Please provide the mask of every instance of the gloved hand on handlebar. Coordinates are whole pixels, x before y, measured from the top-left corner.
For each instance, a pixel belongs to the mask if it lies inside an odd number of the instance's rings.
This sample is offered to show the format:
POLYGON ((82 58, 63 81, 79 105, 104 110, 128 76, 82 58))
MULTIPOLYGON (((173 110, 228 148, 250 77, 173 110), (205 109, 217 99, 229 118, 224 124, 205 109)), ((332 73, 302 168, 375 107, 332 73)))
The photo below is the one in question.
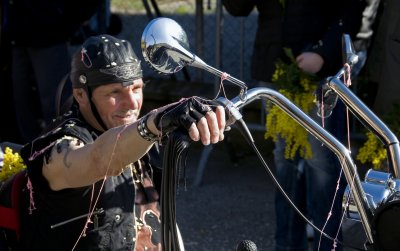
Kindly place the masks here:
POLYGON ((157 129, 161 134, 163 136, 177 129, 182 127, 188 130, 188 133, 191 139, 195 141, 201 140, 204 145, 207 145, 211 143, 216 143, 224 139, 224 132, 226 123, 225 116, 225 109, 215 101, 209 101, 196 97, 191 97, 189 98, 184 98, 177 102, 152 111, 152 116, 154 124, 157 129))
POLYGON ((328 83, 329 79, 325 79, 321 81, 320 81, 318 85, 317 89, 314 94, 316 97, 318 110, 317 111, 317 115, 320 117, 325 118, 329 117, 332 113, 332 112, 336 105, 338 98, 337 94, 332 90, 329 88, 328 83))

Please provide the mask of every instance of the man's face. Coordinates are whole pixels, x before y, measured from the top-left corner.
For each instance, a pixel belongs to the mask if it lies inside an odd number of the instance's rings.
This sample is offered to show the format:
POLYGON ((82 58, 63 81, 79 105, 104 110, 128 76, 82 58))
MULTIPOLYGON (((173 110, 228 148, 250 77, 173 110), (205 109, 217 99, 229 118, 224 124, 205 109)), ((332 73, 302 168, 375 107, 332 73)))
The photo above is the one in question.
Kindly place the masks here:
POLYGON ((95 88, 92 94, 92 101, 96 106, 100 116, 107 127, 107 129, 131 123, 137 120, 143 103, 143 79, 134 80, 133 84, 128 86, 124 86, 120 83, 116 83, 104 85, 95 88))

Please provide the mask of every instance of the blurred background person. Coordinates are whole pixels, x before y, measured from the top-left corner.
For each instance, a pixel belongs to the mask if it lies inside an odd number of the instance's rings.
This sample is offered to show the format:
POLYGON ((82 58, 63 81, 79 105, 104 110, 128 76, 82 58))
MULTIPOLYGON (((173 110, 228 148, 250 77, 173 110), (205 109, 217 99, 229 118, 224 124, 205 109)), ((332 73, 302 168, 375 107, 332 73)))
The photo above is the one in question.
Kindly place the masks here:
POLYGON ((11 71, 12 95, 17 124, 22 143, 31 140, 37 136, 45 125, 56 115, 55 100, 58 85, 61 80, 70 70, 70 55, 68 45, 69 40, 72 35, 85 21, 90 19, 102 2, 101 0, 78 1, 64 0, 53 1, 47 0, 26 0, 22 1, 3 1, 2 16, 2 34, 6 34, 11 47, 11 71))
MULTIPOLYGON (((256 7, 258 11, 257 30, 253 48, 251 73, 256 85, 274 87, 271 83, 276 64, 279 58, 288 64, 290 62, 283 49, 288 47, 292 51, 298 66, 302 71, 318 76, 321 80, 336 73, 343 65, 341 40, 344 33, 349 34, 354 40, 361 26, 366 1, 356 0, 329 1, 307 0, 300 1, 282 0, 251 1, 239 0, 222 0, 226 9, 232 16, 248 16, 256 7)), ((276 176, 282 187, 297 206, 318 228, 322 229, 326 222, 332 205, 332 215, 324 229, 329 236, 335 237, 338 230, 340 238, 341 201, 345 185, 344 177, 339 178, 341 167, 335 155, 314 137, 308 137, 312 150, 312 157, 305 160, 299 157, 292 160, 284 157, 285 143, 282 139, 275 143, 274 158, 276 170, 276 176), (339 179, 341 184, 338 191, 335 190, 339 179)), ((277 191, 275 200, 276 222, 276 230, 275 239, 277 251, 290 250, 296 250, 303 251, 308 250, 306 227, 306 221, 298 215, 281 193, 277 191)), ((324 127, 343 143, 345 139, 345 117, 343 104, 339 101, 331 116, 324 119, 324 127)), ((313 250, 331 250, 334 242, 324 237, 319 243, 320 233, 314 230, 313 250)), ((316 116, 315 106, 310 116, 321 124, 321 119, 316 116)), ((342 250, 341 246, 334 250, 342 250)))
POLYGON ((5 31, 6 21, 4 17, 5 11, 5 6, 8 1, 2 0, 0 3, 0 90, 0 107, 2 107, 2 116, 6 122, 0 123, 0 142, 5 141, 12 141, 19 142, 21 141, 18 130, 16 120, 14 108, 11 95, 12 91, 11 78, 11 46, 8 35, 5 31))
MULTIPOLYGON (((400 91, 400 18, 399 14, 400 12, 400 1, 396 0, 382 0, 382 11, 380 15, 380 21, 373 44, 371 48, 371 57, 375 60, 369 60, 368 65, 368 70, 375 78, 375 84, 377 84, 377 91, 373 106, 373 109, 377 114, 381 118, 386 116, 390 113, 394 112, 398 114, 399 110, 394 105, 400 105, 400 98, 398 94, 400 91)), ((398 128, 390 128, 394 130, 398 128)))

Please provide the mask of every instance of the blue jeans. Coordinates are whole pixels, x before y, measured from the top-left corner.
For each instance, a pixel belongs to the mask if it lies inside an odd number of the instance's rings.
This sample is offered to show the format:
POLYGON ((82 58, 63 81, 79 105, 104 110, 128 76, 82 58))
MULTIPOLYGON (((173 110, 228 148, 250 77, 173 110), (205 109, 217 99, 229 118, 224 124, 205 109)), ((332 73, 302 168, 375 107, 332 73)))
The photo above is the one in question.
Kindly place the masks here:
MULTIPOLYGON (((283 140, 278 141, 275 146, 274 153, 274 158, 276 169, 276 177, 283 188, 288 195, 301 211, 304 214, 320 229, 324 226, 331 208, 341 168, 339 161, 335 154, 314 137, 310 135, 309 139, 312 146, 313 156, 310 160, 305 160, 298 158, 294 160, 288 160, 284 158, 284 152, 285 144, 283 140)), ((308 244, 306 230, 306 221, 292 208, 288 202, 280 192, 276 191, 275 201, 276 217, 276 232, 275 236, 276 246, 276 251, 304 251, 308 250, 308 244)), ((340 223, 342 214, 341 203, 346 184, 344 175, 342 175, 339 188, 334 203, 332 214, 324 231, 325 233, 334 238, 339 230, 338 240, 341 240, 340 223)), ((331 116, 325 119, 324 124, 325 128, 329 131, 342 142, 344 142, 345 131, 344 108, 343 102, 339 101, 331 116)), ((332 249, 333 245, 332 241, 322 236, 320 248, 323 251, 332 249)), ((314 231, 313 250, 318 250, 320 235, 319 231, 314 231)), ((342 251, 342 247, 338 246, 335 251, 342 251)), ((315 116, 311 116, 317 121, 322 120, 315 116)))

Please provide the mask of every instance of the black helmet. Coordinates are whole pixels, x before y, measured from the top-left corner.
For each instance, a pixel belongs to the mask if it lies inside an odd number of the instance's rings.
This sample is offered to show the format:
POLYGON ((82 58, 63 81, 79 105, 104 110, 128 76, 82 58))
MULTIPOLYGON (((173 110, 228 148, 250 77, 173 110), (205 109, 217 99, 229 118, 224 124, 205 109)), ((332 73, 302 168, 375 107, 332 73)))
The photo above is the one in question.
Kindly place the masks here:
POLYGON ((99 35, 90 37, 83 43, 81 51, 73 55, 70 78, 74 88, 80 88, 89 87, 93 88, 101 85, 113 83, 121 83, 124 85, 128 85, 132 84, 134 80, 142 78, 142 71, 140 63, 129 42, 125 40, 121 40, 109 35, 99 35))

